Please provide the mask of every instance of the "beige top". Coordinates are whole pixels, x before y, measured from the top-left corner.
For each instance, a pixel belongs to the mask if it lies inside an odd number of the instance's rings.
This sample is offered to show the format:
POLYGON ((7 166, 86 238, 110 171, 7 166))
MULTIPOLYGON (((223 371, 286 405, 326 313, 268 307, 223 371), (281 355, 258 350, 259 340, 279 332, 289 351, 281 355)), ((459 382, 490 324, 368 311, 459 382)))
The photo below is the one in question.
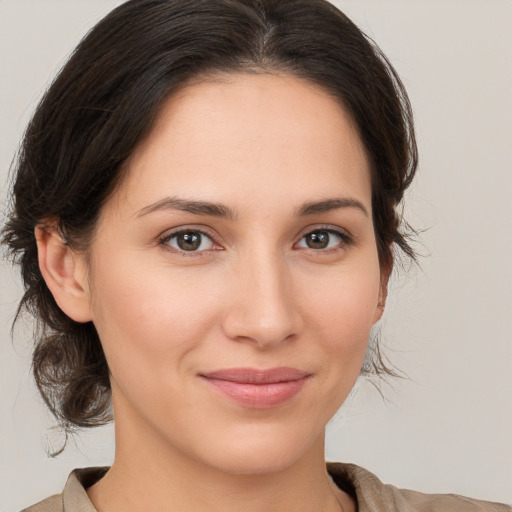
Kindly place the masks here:
MULTIPOLYGON (((383 484, 376 476, 364 469, 352 464, 327 463, 328 471, 337 485, 356 499, 358 506, 358 512, 512 512, 512 507, 507 505, 482 501, 451 494, 439 494, 431 495, 409 490, 402 490, 390 485, 383 484)), ((52 496, 41 502, 21 512, 97 512, 89 499, 85 489, 92 485, 104 475, 108 468, 85 468, 74 470, 70 475, 62 494, 52 496)))

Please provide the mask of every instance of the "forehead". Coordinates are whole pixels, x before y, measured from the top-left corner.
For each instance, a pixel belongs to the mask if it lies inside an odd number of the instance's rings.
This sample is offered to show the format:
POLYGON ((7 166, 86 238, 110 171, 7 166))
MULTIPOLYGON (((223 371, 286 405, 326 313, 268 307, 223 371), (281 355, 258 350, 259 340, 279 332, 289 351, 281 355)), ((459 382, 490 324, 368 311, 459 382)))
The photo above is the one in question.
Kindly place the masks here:
POLYGON ((371 188, 368 159, 354 123, 339 101, 316 85, 290 75, 252 74, 227 75, 185 86, 165 101, 148 136, 133 154, 127 166, 127 174, 121 186, 125 194, 138 197, 136 202, 153 200, 156 193, 172 195, 192 192, 198 196, 215 194, 219 200, 235 191, 264 199, 270 192, 285 197, 301 196, 297 200, 309 200, 309 195, 332 196, 332 187, 337 186, 352 195, 368 196, 371 188))

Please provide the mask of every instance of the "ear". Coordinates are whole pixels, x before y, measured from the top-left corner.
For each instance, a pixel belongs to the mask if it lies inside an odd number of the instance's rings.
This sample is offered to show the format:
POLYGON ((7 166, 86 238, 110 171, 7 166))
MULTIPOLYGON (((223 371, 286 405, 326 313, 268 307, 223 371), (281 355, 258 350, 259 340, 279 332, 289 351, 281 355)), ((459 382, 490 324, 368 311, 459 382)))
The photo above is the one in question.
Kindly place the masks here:
POLYGON ((77 322, 87 322, 91 320, 90 299, 86 276, 86 264, 84 256, 72 250, 63 240, 55 223, 36 226, 35 230, 38 252, 38 262, 41 273, 57 304, 66 315, 77 322))
POLYGON ((388 291, 388 284, 392 269, 392 265, 388 268, 381 268, 381 275, 379 293, 377 307, 375 313, 374 320, 374 324, 378 322, 382 318, 384 311, 386 303, 388 291))

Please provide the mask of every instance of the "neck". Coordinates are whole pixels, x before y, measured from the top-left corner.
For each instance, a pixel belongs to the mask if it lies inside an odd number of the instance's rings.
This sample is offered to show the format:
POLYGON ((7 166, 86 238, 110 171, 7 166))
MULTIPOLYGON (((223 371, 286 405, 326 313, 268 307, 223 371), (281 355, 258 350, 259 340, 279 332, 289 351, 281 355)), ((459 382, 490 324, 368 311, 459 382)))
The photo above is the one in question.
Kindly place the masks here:
POLYGON ((116 457, 111 469, 100 481, 86 491, 98 512, 161 512, 170 509, 182 512, 205 510, 212 512, 290 512, 336 512, 353 510, 350 498, 335 486, 327 473, 324 457, 324 437, 322 432, 309 449, 296 460, 282 467, 242 473, 233 468, 228 470, 208 465, 173 446, 155 430, 149 432, 137 424, 137 418, 116 418, 116 457))
POLYGON ((339 496, 343 492, 332 485, 324 464, 309 467, 301 461, 286 470, 260 475, 235 475, 222 473, 210 468, 199 468, 197 464, 178 464, 175 458, 172 462, 143 457, 127 461, 120 453, 109 472, 94 486, 87 491, 98 512, 133 512, 143 510, 147 512, 167 511, 172 503, 172 510, 183 512, 206 510, 213 512, 227 512, 244 510, 244 512, 281 512, 293 510, 297 512, 339 512, 341 508, 340 504, 347 498, 339 496))

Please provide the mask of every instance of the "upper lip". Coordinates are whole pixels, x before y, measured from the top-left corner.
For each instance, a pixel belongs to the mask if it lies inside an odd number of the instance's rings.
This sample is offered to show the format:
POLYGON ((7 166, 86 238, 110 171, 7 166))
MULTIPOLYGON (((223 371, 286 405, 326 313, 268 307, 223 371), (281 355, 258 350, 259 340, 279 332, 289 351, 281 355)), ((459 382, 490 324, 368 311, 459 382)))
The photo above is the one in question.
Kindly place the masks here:
POLYGON ((282 382, 286 382, 300 380, 312 374, 298 369, 287 367, 276 367, 278 368, 267 369, 245 368, 234 368, 222 369, 211 372, 201 374, 201 376, 208 378, 247 384, 270 384, 282 382))

